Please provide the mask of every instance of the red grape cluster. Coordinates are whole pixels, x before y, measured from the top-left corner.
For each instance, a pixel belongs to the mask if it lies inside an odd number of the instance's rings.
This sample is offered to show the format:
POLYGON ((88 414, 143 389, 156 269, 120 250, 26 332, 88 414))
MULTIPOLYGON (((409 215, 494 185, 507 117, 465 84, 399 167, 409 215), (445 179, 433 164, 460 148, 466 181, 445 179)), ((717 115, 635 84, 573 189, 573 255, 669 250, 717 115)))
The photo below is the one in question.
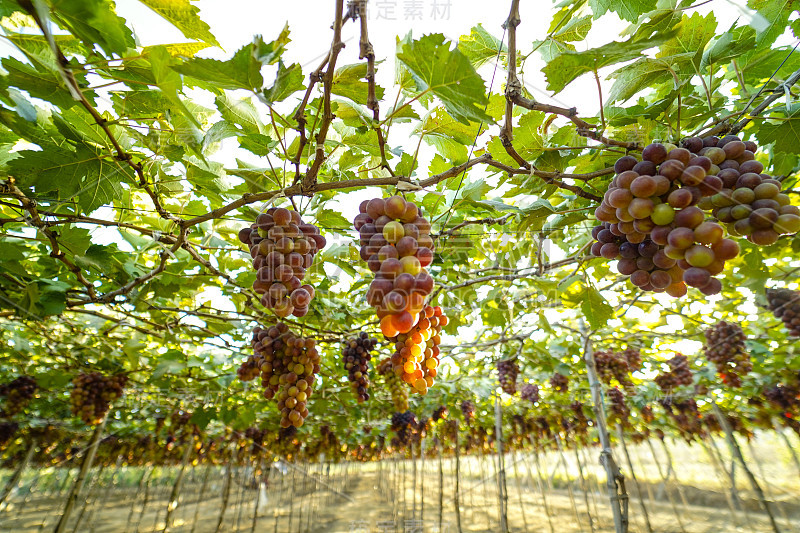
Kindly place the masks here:
POLYGON ((800 403, 800 388, 782 383, 777 384, 764 389, 764 397, 775 406, 785 412, 790 411, 800 403))
POLYGON ((434 422, 438 422, 439 420, 443 420, 447 418, 448 413, 447 406, 441 405, 435 409, 431 417, 434 422))
POLYGON ((693 436, 699 436, 704 433, 702 425, 703 421, 702 417, 699 412, 698 406, 695 400, 691 398, 679 401, 671 397, 659 401, 667 413, 675 422, 679 431, 683 434, 687 441, 693 436))
POLYGON ((540 393, 539 388, 536 384, 527 383, 521 388, 520 395, 521 399, 528 401, 533 404, 539 401, 540 397, 540 393))
POLYGON ((622 390, 617 387, 607 389, 607 395, 610 405, 610 411, 609 422, 616 423, 627 424, 630 415, 630 411, 625 402, 625 398, 622 390))
POLYGON ((395 408, 398 412, 404 412, 408 410, 409 406, 408 402, 409 398, 408 388, 404 386, 402 381, 398 375, 394 372, 392 363, 390 358, 386 358, 380 362, 377 368, 379 374, 383 376, 390 393, 393 404, 395 408))
POLYGON ((752 369, 752 364, 745 343, 745 335, 741 327, 737 324, 722 321, 705 331, 706 343, 704 350, 707 358, 714 364, 724 383, 733 387, 741 387, 741 377, 748 374, 752 369))
POLYGON ((569 379, 565 376, 557 372, 550 378, 550 384, 553 389, 557 392, 568 392, 569 379))
POLYGON ((468 425, 474 419, 475 415, 476 408, 474 403, 470 400, 463 400, 460 404, 460 409, 465 420, 468 425))
POLYGON ((715 195, 702 201, 699 206, 710 211, 721 222, 726 224, 729 233, 745 237, 752 242, 759 245, 770 245, 776 242, 781 234, 795 233, 800 231, 800 208, 790 205, 790 198, 781 192, 781 182, 764 173, 762 164, 752 159, 750 155, 745 156, 746 161, 738 161, 730 156, 740 153, 749 154, 745 144, 736 136, 727 136, 717 141, 717 148, 708 148, 707 151, 723 149, 727 158, 720 166, 721 170, 718 175, 722 182, 722 186, 715 195))
POLYGON ((519 367, 516 359, 509 359, 507 360, 502 360, 497 363, 498 376, 501 388, 506 393, 512 395, 516 394, 516 389, 517 379, 519 372, 519 367))
POLYGON ((257 326, 254 330, 251 343, 254 353, 239 367, 238 376, 243 381, 248 381, 260 374, 264 397, 268 399, 277 398, 277 408, 281 411, 281 428, 301 427, 309 413, 306 405, 313 391, 316 375, 319 371, 320 356, 314 339, 298 337, 291 332, 286 324, 280 323, 265 329, 257 326), (253 368, 260 369, 253 377, 253 368))
POLYGON ((663 392, 668 392, 680 386, 690 385, 693 380, 688 358, 685 355, 677 354, 666 362, 670 369, 670 372, 663 372, 655 377, 655 382, 663 392))
POLYGON ((426 306, 415 318, 415 323, 407 333, 401 333, 389 339, 395 343, 395 351, 391 357, 391 362, 394 373, 410 386, 416 392, 422 395, 427 394, 428 388, 433 386, 438 371, 442 328, 448 324, 448 317, 444 315, 441 307, 426 306))
POLYGON ((0 421, 0 445, 3 445, 10 441, 19 428, 19 424, 15 422, 11 421, 0 421))
POLYGON ((646 405, 641 408, 640 412, 643 420, 646 424, 652 423, 655 419, 655 414, 651 405, 646 405))
POLYGON ((123 374, 106 376, 98 372, 80 373, 72 381, 73 387, 70 397, 72 414, 78 416, 87 424, 98 424, 103 418, 110 407, 110 403, 121 397, 128 378, 123 374))
POLYGON ((415 431, 418 425, 418 422, 414 413, 410 411, 403 412, 394 412, 391 419, 391 429, 397 433, 397 437, 401 445, 409 444, 410 438, 415 431))
MULTIPOLYGON (((629 360, 626 356, 626 352, 599 351, 594 354, 597 373, 599 380, 607 384, 611 384, 612 379, 616 379, 622 386, 626 387, 631 385, 629 374, 632 370, 629 366, 629 360)), ((629 350, 636 353, 637 351, 629 350)))
POLYGON ((345 341, 342 354, 343 358, 344 367, 348 372, 348 379, 355 394, 359 404, 369 399, 369 394, 367 390, 369 386, 368 367, 368 363, 371 358, 371 352, 377 344, 377 339, 370 338, 366 332, 362 332, 357 336, 345 341))
POLYGON ((800 337, 800 291, 795 291, 788 289, 767 289, 766 294, 769 308, 775 316, 781 319, 788 330, 791 336, 800 337))
POLYGON ((724 270, 725 262, 737 256, 740 249, 735 241, 725 238, 723 225, 705 218, 707 209, 735 235, 746 235, 755 244, 772 244, 780 234, 800 231, 800 209, 789 205, 789 197, 780 193, 780 183, 762 172, 764 166, 754 160, 755 143, 742 141, 734 136, 703 138, 695 137, 684 139, 681 147, 668 144, 652 143, 643 150, 641 162, 630 156, 621 157, 615 164, 617 174, 596 213, 597 219, 605 224, 595 229, 594 255, 611 259, 620 258, 619 271, 631 277, 631 282, 646 290, 663 291, 678 298, 686 293, 686 285, 697 288, 707 295, 718 294, 722 284, 714 277, 724 270), (644 243, 649 239, 654 245, 644 250, 653 260, 653 268, 647 260, 636 264, 644 254, 636 255, 632 245, 644 243))
POLYGON ((311 267, 314 255, 325 247, 326 241, 316 226, 304 223, 296 211, 273 207, 258 216, 255 223, 239 232, 239 240, 249 246, 257 278, 253 285, 254 291, 261 296, 261 303, 282 318, 290 315, 301 317, 307 314, 309 305, 315 294, 313 287, 307 284, 302 284, 307 269, 311 267))
POLYGON ((388 339, 411 331, 425 305, 425 298, 433 291, 434 281, 425 268, 432 263, 434 244, 430 235, 431 223, 421 216, 417 206, 399 196, 393 196, 387 199, 377 198, 362 202, 359 213, 354 220, 354 226, 360 236, 360 255, 375 276, 367 293, 367 302, 375 308, 380 319, 382 332, 388 339))
POLYGON ((20 376, 8 383, 0 385, 0 397, 5 397, 5 403, 2 414, 6 416, 13 416, 23 410, 34 396, 38 387, 35 378, 28 376, 20 376))

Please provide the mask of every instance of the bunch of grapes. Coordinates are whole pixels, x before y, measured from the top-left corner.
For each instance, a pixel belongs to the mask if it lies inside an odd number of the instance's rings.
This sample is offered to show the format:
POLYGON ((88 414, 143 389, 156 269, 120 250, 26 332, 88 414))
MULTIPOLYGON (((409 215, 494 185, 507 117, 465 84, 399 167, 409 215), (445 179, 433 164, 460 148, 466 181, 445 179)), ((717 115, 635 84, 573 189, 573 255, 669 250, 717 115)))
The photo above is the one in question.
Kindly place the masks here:
POLYGON ((519 367, 516 358, 512 359, 502 360, 496 364, 501 389, 508 394, 512 395, 516 394, 516 389, 517 379, 519 372, 519 367))
POLYGON ((367 293, 367 302, 375 308, 381 321, 381 330, 387 338, 409 333, 419 318, 425 304, 425 298, 433 291, 434 281, 425 268, 432 263, 434 244, 430 235, 431 223, 420 215, 417 205, 398 196, 393 196, 387 199, 377 198, 362 202, 359 213, 354 220, 354 226, 360 236, 360 255, 375 275, 367 293))
POLYGON ((87 424, 96 424, 100 422, 108 411, 111 402, 119 398, 122 394, 128 378, 123 374, 107 376, 97 372, 81 373, 72 380, 73 388, 70 395, 72 415, 78 416, 87 424))
POLYGON ((698 406, 695 400, 691 398, 679 401, 671 397, 659 400, 667 413, 675 422, 679 430, 688 441, 694 435, 703 435, 703 430, 702 425, 703 419, 699 412, 698 406))
POLYGON ((395 344, 395 351, 391 357, 393 372, 412 388, 412 390, 422 395, 426 394, 429 388, 433 386, 438 370, 442 328, 448 324, 448 317, 444 315, 441 307, 426 306, 416 317, 415 323, 409 331, 390 338, 395 344))
POLYGON ((418 422, 414 413, 410 411, 403 412, 394 412, 391 419, 391 429, 395 431, 398 439, 401 445, 407 445, 409 442, 412 435, 418 426, 418 422))
POLYGON ((9 421, 0 421, 0 445, 3 445, 10 441, 19 428, 19 424, 15 422, 9 421))
POLYGON ((460 409, 465 420, 468 426, 473 419, 474 419, 475 415, 476 408, 474 403, 470 400, 463 400, 460 404, 460 409))
POLYGON ((706 343, 704 350, 707 358, 714 364, 724 383, 733 387, 741 387, 741 377, 748 374, 752 369, 752 364, 745 345, 745 335, 741 327, 737 324, 722 321, 705 331, 706 343))
POLYGON ((764 397, 775 406, 785 412, 789 412, 800 403, 800 388, 794 387, 783 383, 779 383, 773 386, 764 388, 764 397))
POLYGON ((568 392, 569 379, 565 376, 557 372, 550 378, 550 384, 553 389, 557 392, 568 392))
POLYGON ((613 423, 617 422, 623 424, 627 424, 630 414, 630 410, 626 405, 624 395, 621 389, 617 387, 607 389, 607 395, 610 405, 610 413, 609 420, 613 423))
POLYGON ((5 397, 5 404, 2 413, 6 416, 13 416, 23 410, 34 396, 38 387, 34 378, 29 376, 20 376, 8 383, 0 385, 0 397, 5 397))
POLYGON ((383 376, 390 393, 394 407, 399 412, 404 412, 408 410, 409 406, 408 401, 409 397, 408 388, 403 386, 403 382, 396 374, 393 369, 392 363, 390 358, 386 358, 380 362, 377 368, 379 374, 383 376))
POLYGON ((616 379, 622 386, 629 386, 631 383, 628 375, 630 371, 627 357, 625 352, 614 352, 610 351, 599 351, 594 354, 597 373, 599 380, 607 384, 611 384, 612 379, 616 379))
POLYGON ((524 400, 528 401, 533 404, 539 401, 540 397, 540 393, 539 388, 536 384, 526 383, 521 389, 520 393, 520 397, 524 400))
POLYGON ((431 417, 434 422, 438 422, 440 420, 446 420, 448 413, 447 406, 441 405, 435 409, 431 417))
POLYGON ((777 318, 781 319, 788 330, 791 336, 800 337, 800 291, 795 291, 788 289, 767 289, 766 294, 769 308, 777 318))
POLYGON ((308 414, 307 402, 312 393, 316 375, 320 369, 320 356, 314 339, 298 337, 290 331, 288 325, 280 323, 265 329, 257 326, 254 330, 251 343, 254 352, 240 367, 237 373, 242 381, 254 379, 252 369, 257 368, 261 377, 264 397, 269 400, 276 398, 278 408, 281 412, 281 428, 301 427, 308 414))
POLYGON ((755 143, 742 141, 733 135, 720 138, 711 136, 703 139, 696 137, 684 139, 681 147, 669 144, 652 143, 643 150, 641 162, 630 156, 621 157, 614 166, 617 173, 595 214, 601 224, 592 232, 596 241, 591 250, 595 256, 619 260, 618 271, 631 277, 631 282, 645 290, 664 291, 675 297, 684 296, 687 285, 697 288, 707 295, 718 294, 722 285, 714 276, 722 272, 726 262, 739 254, 739 248, 735 241, 724 237, 724 229, 718 222, 707 220, 704 210, 709 211, 735 235, 744 235, 757 244, 773 244, 780 234, 800 231, 800 209, 790 205, 788 196, 780 193, 780 182, 762 174, 763 165, 754 160, 755 143))
POLYGON ((369 395, 367 391, 369 386, 368 369, 368 363, 371 358, 371 352, 377 344, 377 339, 371 339, 366 332, 362 332, 357 336, 345 341, 342 354, 343 358, 344 367, 348 372, 348 379, 359 403, 361 403, 369 399, 369 395))
POLYGON ((640 412, 643 420, 646 424, 652 423, 655 419, 655 414, 651 405, 646 405, 641 408, 640 412))
POLYGON ((573 412, 574 416, 574 420, 573 429, 578 433, 584 434, 588 429, 590 420, 586 416, 584 410, 584 404, 576 400, 570 404, 570 408, 573 412))
POLYGON ((693 380, 688 359, 685 355, 677 354, 667 361, 670 371, 661 373, 655 378, 655 382, 663 392, 668 392, 680 386, 690 385, 693 380))
POLYGON ((304 223, 296 211, 274 207, 258 216, 255 223, 239 232, 239 240, 249 246, 257 278, 253 285, 254 291, 261 296, 261 303, 282 318, 291 315, 301 317, 307 314, 309 305, 315 294, 313 287, 307 284, 302 284, 307 269, 311 267, 314 255, 325 247, 326 241, 316 226, 304 223))

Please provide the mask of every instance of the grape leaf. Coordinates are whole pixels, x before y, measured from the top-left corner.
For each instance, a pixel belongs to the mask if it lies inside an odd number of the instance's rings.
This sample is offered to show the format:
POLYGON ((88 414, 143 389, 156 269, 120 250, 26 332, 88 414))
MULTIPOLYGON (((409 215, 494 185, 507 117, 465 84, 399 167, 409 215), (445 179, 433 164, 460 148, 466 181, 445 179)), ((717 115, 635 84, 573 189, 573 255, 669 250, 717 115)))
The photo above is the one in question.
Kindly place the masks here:
POLYGON ((263 64, 256 59, 252 42, 238 50, 230 60, 222 61, 206 58, 195 58, 171 67, 185 76, 190 76, 197 79, 202 80, 222 89, 240 89, 251 90, 260 89, 263 84, 263 80, 260 71, 263 64))
POLYGON ((650 11, 654 6, 652 0, 589 0, 589 4, 592 10, 595 20, 601 16, 610 11, 617 13, 621 19, 636 23, 641 15, 650 11))
POLYGON ((296 92, 304 88, 304 78, 301 66, 295 63, 286 68, 282 61, 280 61, 274 84, 269 89, 264 89, 262 93, 264 101, 270 104, 282 101, 296 92))
POLYGON ((581 303, 581 311, 589 323, 592 329, 598 329, 604 327, 609 320, 614 317, 614 311, 603 296, 594 287, 586 287, 581 303))
POLYGON ((491 60, 498 56, 498 49, 501 55, 506 54, 508 50, 506 44, 501 45, 500 40, 495 37, 483 28, 482 23, 472 28, 469 35, 460 36, 458 48, 470 61, 476 68, 491 60))
POLYGON ((484 82, 467 57, 457 47, 452 50, 442 34, 427 35, 418 40, 412 41, 409 35, 401 45, 402 50, 396 57, 410 72, 418 91, 432 93, 441 100, 447 110, 455 119, 465 123, 471 121, 491 123, 492 119, 482 109, 488 102, 484 82))
POLYGON ((106 53, 122 55, 129 48, 133 48, 135 44, 131 30, 125 25, 125 20, 115 14, 113 7, 113 3, 102 0, 50 0, 50 5, 54 12, 54 16, 68 27, 73 34, 80 39, 91 49, 96 45, 102 48, 106 53))
POLYGON ((641 40, 630 40, 622 42, 614 41, 596 48, 583 51, 564 50, 550 61, 542 70, 545 74, 548 81, 548 89, 557 93, 564 89, 567 85, 581 75, 609 65, 638 58, 645 50, 655 47, 667 40, 672 34, 663 34, 652 38, 641 40))
POLYGON ((195 39, 200 40, 215 46, 220 46, 216 39, 210 31, 209 25, 198 16, 199 8, 191 4, 189 0, 139 0, 175 26, 189 39, 195 39))
MULTIPOLYGON (((358 64, 347 65, 337 68, 335 71, 331 90, 333 94, 343 96, 363 105, 367 105, 368 89, 367 91, 368 84, 363 80, 367 73, 367 64, 363 62, 358 64)), ((375 90, 376 96, 379 101, 383 98, 384 93, 384 89, 376 84, 375 90)))

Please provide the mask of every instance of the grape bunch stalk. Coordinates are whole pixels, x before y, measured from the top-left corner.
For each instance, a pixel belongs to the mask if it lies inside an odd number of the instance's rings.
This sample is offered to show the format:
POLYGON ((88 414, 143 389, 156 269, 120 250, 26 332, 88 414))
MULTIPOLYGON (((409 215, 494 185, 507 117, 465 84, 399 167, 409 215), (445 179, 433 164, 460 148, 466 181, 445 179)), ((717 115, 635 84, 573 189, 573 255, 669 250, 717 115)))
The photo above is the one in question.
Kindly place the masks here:
POLYGON ((78 416, 87 424, 98 424, 110 409, 110 403, 122 396, 124 388, 128 380, 127 375, 122 374, 106 376, 98 372, 91 372, 78 374, 72 381, 73 387, 70 396, 71 410, 74 416, 78 416))
POLYGON ((34 397, 38 388, 36 381, 32 376, 19 376, 10 382, 0 386, 0 397, 5 397, 5 401, 3 409, 0 414, 10 417, 21 412, 34 397))
POLYGON ((426 269, 433 261, 434 244, 430 235, 431 223, 420 215, 418 207, 399 196, 393 196, 387 199, 377 198, 362 202, 354 222, 354 228, 359 232, 361 257, 375 276, 367 292, 367 302, 376 309, 382 332, 389 339, 410 332, 416 323, 425 305, 425 299, 433 291, 434 281, 426 269))
POLYGON ((512 359, 502 360, 497 363, 497 369, 499 382, 502 390, 506 393, 511 395, 515 395, 517 390, 516 388, 519 371, 519 367, 516 358, 512 359))
POLYGON ((655 382, 663 392, 669 392, 678 387, 692 384, 693 379, 688 359, 685 355, 679 353, 666 362, 670 369, 670 372, 663 372, 655 377, 655 382))
POLYGON ((789 197, 780 190, 781 183, 763 172, 763 165, 754 159, 755 143, 731 135, 724 137, 686 138, 680 147, 671 144, 651 143, 642 151, 642 162, 627 154, 615 163, 616 174, 595 214, 600 223, 592 232, 596 241, 592 248, 593 255, 610 259, 618 259, 617 270, 628 277, 635 286, 648 291, 665 292, 674 297, 686 295, 688 285, 709 296, 720 292, 722 285, 715 277, 725 269, 725 262, 739 255, 739 245, 733 240, 725 237, 725 229, 732 236, 745 236, 754 244, 767 245, 777 242, 779 235, 800 231, 800 209, 789 204, 789 197), (707 218, 709 210, 718 221, 707 218))
POLYGON ((788 289, 767 289, 766 294, 769 308, 777 318, 781 319, 788 330, 790 335, 796 337, 800 337, 800 291, 795 291, 788 289))
POLYGON ((369 386, 368 365, 372 355, 371 353, 378 343, 377 339, 372 338, 365 332, 361 332, 358 336, 345 340, 342 355, 344 368, 348 371, 348 379, 359 403, 366 401, 370 398, 368 391, 369 386))
POLYGON ((270 400, 275 398, 281 415, 280 426, 284 428, 293 427, 301 427, 309 414, 307 403, 314 390, 313 386, 320 368, 320 357, 314 338, 305 338, 295 335, 286 324, 280 322, 268 328, 254 327, 251 343, 254 352, 237 370, 240 381, 250 381, 260 375, 264 398, 270 400))
POLYGON ((409 398, 408 388, 404 386, 402 381, 398 375, 394 372, 391 360, 390 358, 385 358, 379 364, 377 368, 379 375, 383 376, 387 387, 389 390, 392 401, 395 408, 398 412, 404 412, 408 410, 409 406, 408 402, 409 398))
POLYGON ((326 244, 326 240, 317 227, 303 222, 300 214, 292 210, 271 207, 266 213, 259 214, 255 222, 250 227, 241 229, 238 236, 241 242, 249 246, 257 277, 253 285, 254 291, 260 295, 262 305, 271 310, 280 318, 289 316, 302 317, 308 313, 308 307, 315 295, 315 290, 311 285, 302 283, 316 253, 322 250, 326 244))
POLYGON ((724 383, 732 387, 741 387, 741 378, 749 373, 752 369, 750 357, 745 345, 746 337, 740 325, 724 321, 723 320, 705 331, 706 343, 704 347, 705 355, 715 366, 724 383))

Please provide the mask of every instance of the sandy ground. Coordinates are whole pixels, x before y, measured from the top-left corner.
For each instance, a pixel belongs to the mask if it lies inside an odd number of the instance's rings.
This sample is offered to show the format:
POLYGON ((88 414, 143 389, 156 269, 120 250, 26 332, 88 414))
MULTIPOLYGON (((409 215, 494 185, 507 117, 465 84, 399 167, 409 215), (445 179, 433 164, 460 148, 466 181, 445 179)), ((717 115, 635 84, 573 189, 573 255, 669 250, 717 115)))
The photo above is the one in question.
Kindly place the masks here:
MULTIPOLYGON (((189 469, 168 531, 179 533, 245 532, 385 533, 457 533, 454 462, 446 458, 442 464, 442 484, 440 489, 439 461, 435 458, 416 463, 416 476, 413 461, 392 461, 362 465, 303 465, 287 469, 285 474, 273 468, 268 487, 258 487, 248 469, 233 471, 226 509, 220 521, 226 486, 223 470, 206 471, 203 467, 189 469)), ((583 482, 578 474, 568 479, 550 474, 560 472, 556 461, 549 463, 540 475, 530 457, 508 455, 506 459, 508 525, 511 532, 589 533, 614 530, 604 480, 594 478, 595 471, 585 471, 583 482)), ((648 479, 639 484, 653 533, 773 532, 766 515, 746 490, 737 491, 740 501, 732 501, 731 492, 676 482, 674 474, 667 483, 648 479)), ((108 486, 90 479, 85 486, 86 504, 81 500, 70 517, 66 531, 107 533, 163 531, 173 482, 166 479, 139 490, 136 484, 108 486)), ((463 459, 460 464, 460 514, 461 532, 500 532, 495 457, 463 459)), ((16 491, 5 509, 0 510, 0 531, 23 532, 53 531, 66 501, 67 486, 60 492, 16 491)), ((793 491, 776 482, 771 488, 777 522, 783 533, 800 531, 800 480, 793 491)), ((628 478, 630 532, 648 532, 635 483, 628 478)))

